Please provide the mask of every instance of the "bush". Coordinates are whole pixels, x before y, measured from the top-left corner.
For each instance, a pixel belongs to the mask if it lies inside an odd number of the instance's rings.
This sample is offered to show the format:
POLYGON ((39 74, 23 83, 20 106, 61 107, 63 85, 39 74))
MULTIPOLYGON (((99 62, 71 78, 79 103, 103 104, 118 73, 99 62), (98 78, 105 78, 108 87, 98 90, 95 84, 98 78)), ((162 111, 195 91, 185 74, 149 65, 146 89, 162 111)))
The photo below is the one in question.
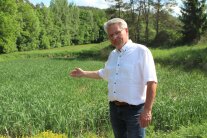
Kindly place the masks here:
POLYGON ((199 44, 206 44, 207 42, 207 30, 201 37, 200 42, 199 40, 199 44))
POLYGON ((180 34, 178 32, 172 31, 168 31, 164 30, 160 32, 159 32, 155 38, 152 44, 152 46, 157 47, 171 47, 175 45, 176 45, 180 38, 180 34))

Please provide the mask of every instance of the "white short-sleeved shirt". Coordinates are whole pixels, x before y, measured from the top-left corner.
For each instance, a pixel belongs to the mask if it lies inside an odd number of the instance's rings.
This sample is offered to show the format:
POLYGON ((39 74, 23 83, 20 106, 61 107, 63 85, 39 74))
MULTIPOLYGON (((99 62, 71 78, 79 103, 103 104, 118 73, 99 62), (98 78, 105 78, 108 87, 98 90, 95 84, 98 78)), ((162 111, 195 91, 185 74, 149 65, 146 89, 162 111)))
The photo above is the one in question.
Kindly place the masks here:
POLYGON ((122 102, 126 102, 133 105, 138 105, 145 102, 146 98, 146 85, 148 81, 153 81, 157 82, 157 78, 156 73, 154 61, 152 55, 150 51, 146 46, 134 43, 130 40, 122 47, 121 51, 114 49, 110 54, 104 68, 99 70, 99 74, 103 79, 108 81, 108 97, 109 101, 114 101, 116 100, 122 102))

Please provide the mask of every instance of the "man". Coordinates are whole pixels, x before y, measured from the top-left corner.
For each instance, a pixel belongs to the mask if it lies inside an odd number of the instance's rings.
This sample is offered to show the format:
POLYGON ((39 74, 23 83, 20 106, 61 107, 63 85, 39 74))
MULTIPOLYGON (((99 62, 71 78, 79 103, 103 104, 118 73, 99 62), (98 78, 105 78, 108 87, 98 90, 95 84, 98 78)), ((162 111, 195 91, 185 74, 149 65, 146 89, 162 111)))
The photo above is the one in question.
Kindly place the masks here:
POLYGON ((156 93, 157 79, 155 67, 153 58, 151 53, 149 49, 142 45, 134 43, 129 39, 129 35, 127 23, 123 19, 117 18, 113 18, 104 24, 104 29, 108 36, 111 43, 115 48, 110 54, 104 68, 96 71, 85 71, 78 67, 69 74, 73 77, 82 77, 100 79, 102 78, 108 81, 108 95, 110 110, 110 118, 115 138, 145 138, 145 128, 150 124, 152 117, 152 108, 156 93))

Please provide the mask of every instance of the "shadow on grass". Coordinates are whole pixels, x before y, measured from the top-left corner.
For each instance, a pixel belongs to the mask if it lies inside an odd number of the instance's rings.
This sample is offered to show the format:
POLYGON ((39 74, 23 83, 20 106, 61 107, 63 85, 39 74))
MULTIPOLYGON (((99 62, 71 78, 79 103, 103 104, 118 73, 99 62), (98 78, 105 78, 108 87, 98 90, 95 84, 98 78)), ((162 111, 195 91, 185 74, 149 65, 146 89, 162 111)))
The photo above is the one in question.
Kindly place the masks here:
POLYGON ((100 50, 101 51, 88 50, 84 50, 80 52, 73 53, 68 55, 64 55, 57 57, 53 57, 53 59, 64 60, 95 60, 106 61, 110 53, 113 49, 113 47, 111 46, 107 47, 106 47, 100 50))
MULTIPOLYGON (((197 69, 195 70, 199 70, 207 74, 207 48, 203 49, 195 49, 191 50, 179 51, 176 53, 170 54, 166 57, 164 58, 159 56, 154 59, 156 63, 166 66, 177 67, 181 67, 183 70, 188 72, 197 69)), ((110 53, 114 48, 111 46, 109 46, 104 48, 99 51, 89 50, 85 50, 80 52, 72 53, 68 55, 61 55, 52 57, 53 59, 62 60, 95 60, 106 61, 110 53)))

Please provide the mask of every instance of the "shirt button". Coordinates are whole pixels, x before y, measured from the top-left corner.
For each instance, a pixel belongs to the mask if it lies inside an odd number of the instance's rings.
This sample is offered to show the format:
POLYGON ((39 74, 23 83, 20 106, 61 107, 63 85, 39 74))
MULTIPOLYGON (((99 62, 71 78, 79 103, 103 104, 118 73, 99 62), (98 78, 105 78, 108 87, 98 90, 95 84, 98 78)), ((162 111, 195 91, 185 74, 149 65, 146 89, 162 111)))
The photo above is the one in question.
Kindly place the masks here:
POLYGON ((118 75, 118 73, 115 74, 118 75))
POLYGON ((117 65, 120 66, 120 64, 117 65))
POLYGON ((114 93, 116 93, 115 90, 114 93))
POLYGON ((113 83, 116 84, 116 82, 113 83))

